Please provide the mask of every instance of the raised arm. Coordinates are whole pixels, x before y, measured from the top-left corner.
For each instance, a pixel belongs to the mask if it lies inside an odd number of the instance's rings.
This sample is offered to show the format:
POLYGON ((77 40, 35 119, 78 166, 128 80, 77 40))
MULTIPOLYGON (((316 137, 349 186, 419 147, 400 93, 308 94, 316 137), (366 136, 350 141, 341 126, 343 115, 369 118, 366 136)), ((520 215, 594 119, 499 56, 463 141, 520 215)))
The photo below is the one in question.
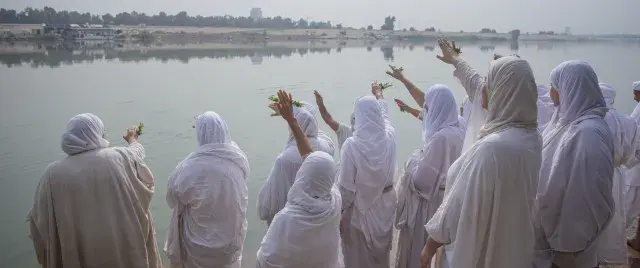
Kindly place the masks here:
POLYGON ((320 112, 322 118, 325 123, 331 127, 331 128, 334 132, 338 131, 340 124, 332 118, 332 117, 326 108, 324 104, 322 96, 316 91, 314 91, 314 95, 316 100, 316 103, 320 112))
POLYGON ((425 95, 423 91, 422 91, 403 75, 403 68, 397 68, 389 64, 391 71, 386 71, 387 74, 401 82, 402 82, 418 105, 418 106, 423 107, 425 99, 425 95))
POLYGON ((284 91, 283 89, 278 92, 279 101, 277 105, 280 112, 282 116, 287 122, 296 141, 299 152, 303 159, 314 151, 313 150, 306 136, 295 118, 293 114, 293 102, 290 94, 284 91))
POLYGON ((484 79, 467 63, 459 57, 459 49, 455 46, 455 42, 449 43, 447 40, 441 39, 438 41, 442 54, 436 57, 445 63, 453 65, 455 67, 454 76, 457 77, 465 89, 472 103, 474 102, 477 91, 482 89, 485 85, 484 79))

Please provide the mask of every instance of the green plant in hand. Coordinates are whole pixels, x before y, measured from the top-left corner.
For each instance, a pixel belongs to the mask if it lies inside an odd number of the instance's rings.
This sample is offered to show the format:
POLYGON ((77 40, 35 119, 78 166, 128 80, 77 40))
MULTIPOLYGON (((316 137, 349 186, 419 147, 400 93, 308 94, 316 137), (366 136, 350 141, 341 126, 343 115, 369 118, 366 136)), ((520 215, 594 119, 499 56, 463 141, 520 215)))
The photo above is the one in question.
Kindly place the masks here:
POLYGON ((141 122, 140 122, 137 127, 137 130, 136 131, 138 136, 143 134, 144 124, 141 122))
MULTIPOLYGON (((268 97, 269 100, 275 103, 278 103, 279 101, 278 97, 272 95, 268 97)), ((294 106, 299 108, 303 106, 303 104, 301 102, 297 101, 293 101, 293 104, 294 106)))
POLYGON ((393 85, 387 82, 383 82, 385 83, 379 83, 381 90, 384 90, 393 86, 393 85))

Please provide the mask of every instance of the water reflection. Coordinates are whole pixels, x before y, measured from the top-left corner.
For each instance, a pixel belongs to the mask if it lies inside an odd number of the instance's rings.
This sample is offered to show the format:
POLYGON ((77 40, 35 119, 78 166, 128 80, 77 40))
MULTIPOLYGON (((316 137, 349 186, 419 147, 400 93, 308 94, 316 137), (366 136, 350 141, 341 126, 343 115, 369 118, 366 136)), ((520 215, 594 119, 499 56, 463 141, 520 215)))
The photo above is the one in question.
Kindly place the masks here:
MULTIPOLYGON (((278 59, 295 56, 304 57, 310 54, 318 54, 335 52, 340 54, 345 49, 361 49, 365 47, 368 52, 372 52, 374 47, 379 47, 383 57, 386 61, 394 61, 394 52, 402 50, 415 51, 417 46, 423 46, 425 51, 430 52, 435 50, 437 46, 436 42, 420 43, 379 42, 373 41, 360 42, 356 41, 319 41, 317 42, 296 42, 269 44, 265 43, 233 44, 214 43, 172 44, 148 44, 101 42, 70 42, 45 44, 23 43, 12 44, 0 43, 0 63, 5 66, 10 67, 27 65, 33 68, 46 67, 56 68, 61 66, 105 60, 117 60, 121 62, 140 62, 152 60, 164 62, 175 61, 187 63, 192 59, 222 59, 249 58, 253 64, 260 64, 267 59, 278 59)), ((522 43, 512 42, 507 46, 513 53, 517 53, 520 47, 528 48, 533 47, 538 50, 551 50, 558 46, 565 50, 568 44, 551 42, 531 43, 522 43)), ((460 45, 464 48, 475 48, 485 53, 493 53, 496 49, 496 45, 491 43, 469 43, 460 45)))

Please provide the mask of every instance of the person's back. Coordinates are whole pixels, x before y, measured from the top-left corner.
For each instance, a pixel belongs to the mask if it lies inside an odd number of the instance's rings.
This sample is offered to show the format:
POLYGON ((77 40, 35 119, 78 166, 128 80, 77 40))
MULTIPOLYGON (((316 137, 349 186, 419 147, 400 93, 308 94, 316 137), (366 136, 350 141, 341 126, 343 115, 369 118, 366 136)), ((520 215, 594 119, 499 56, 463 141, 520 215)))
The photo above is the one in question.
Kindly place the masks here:
MULTIPOLYGON (((463 203, 458 213, 465 215, 480 214, 477 218, 467 219, 456 224, 459 218, 442 216, 439 210, 427 227, 428 232, 431 224, 456 225, 456 230, 442 230, 452 235, 455 240, 452 250, 447 252, 451 267, 473 267, 480 268, 503 267, 527 267, 532 263, 534 234, 531 225, 531 214, 535 192, 535 187, 541 162, 541 139, 538 131, 516 128, 510 128, 500 132, 488 135, 478 142, 450 168, 449 174, 462 179, 478 175, 481 179, 465 179, 455 183, 451 191, 441 205, 447 207, 447 203, 455 204, 463 203), (483 202, 480 197, 490 190, 493 202, 483 202), (475 254, 479 249, 486 249, 481 258, 475 254)), ((448 236, 436 232, 428 233, 438 240, 448 236)))
POLYGON ((165 252, 172 265, 176 267, 195 268, 213 267, 226 268, 240 268, 243 245, 247 227, 246 214, 248 195, 246 180, 249 174, 249 163, 245 154, 232 139, 226 123, 217 113, 209 111, 196 117, 196 130, 198 141, 198 148, 179 164, 168 179, 166 199, 168 205, 173 212, 165 246, 165 252))
POLYGON ((135 141, 126 148, 97 148, 70 155, 63 160, 52 163, 46 170, 37 190, 34 205, 30 213, 31 231, 39 260, 42 265, 48 267, 102 267, 106 268, 153 267, 161 267, 156 246, 155 233, 149 208, 154 188, 153 176, 142 160, 144 156, 144 147, 135 141))

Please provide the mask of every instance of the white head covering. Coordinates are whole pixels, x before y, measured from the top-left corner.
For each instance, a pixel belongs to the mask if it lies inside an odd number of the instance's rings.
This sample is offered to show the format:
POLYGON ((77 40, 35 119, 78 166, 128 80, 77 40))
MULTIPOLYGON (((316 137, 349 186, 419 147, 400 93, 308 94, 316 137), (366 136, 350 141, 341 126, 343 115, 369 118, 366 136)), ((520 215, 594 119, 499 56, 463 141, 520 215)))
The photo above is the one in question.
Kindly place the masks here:
POLYGON ((216 112, 208 111, 200 115, 196 116, 196 129, 198 145, 201 146, 206 144, 217 143, 227 143, 231 142, 230 134, 226 123, 216 112))
POLYGON ((457 105, 454 97, 447 85, 437 84, 430 87, 425 94, 425 102, 422 109, 424 115, 422 119, 423 127, 422 134, 423 142, 427 142, 433 134, 447 126, 459 126, 459 122, 457 110, 457 105))
POLYGON ((517 57, 509 56, 498 59, 492 62, 488 75, 487 83, 488 113, 485 124, 480 131, 480 137, 503 130, 510 127, 515 127, 529 129, 537 129, 537 98, 538 91, 532 70, 528 62, 517 57))
POLYGON ((602 108, 606 107, 606 103, 600 90, 596 73, 589 64, 583 61, 574 60, 563 62, 552 71, 550 76, 551 84, 559 94, 560 103, 558 106, 558 122, 563 125, 573 121, 578 118, 597 108, 602 108))
MULTIPOLYGON (((305 137, 314 138, 318 137, 319 132, 318 123, 313 113, 305 108, 301 108, 295 107, 293 109, 294 115, 303 132, 307 136, 305 137)), ((289 146, 296 144, 295 138, 294 137, 290 130, 289 131, 288 147, 289 146)), ((303 107, 307 107, 305 104, 303 107)))
POLYGON ((258 251, 258 266, 263 268, 278 267, 334 267, 338 262, 340 237, 339 236, 339 226, 341 207, 341 200, 339 192, 333 186, 335 179, 336 167, 332 157, 324 152, 314 152, 306 158, 297 173, 295 182, 289 191, 287 204, 275 217, 262 241, 261 247, 258 251))
POLYGON ((632 84, 632 89, 635 91, 640 91, 640 81, 637 81, 632 84))
POLYGON ((100 148, 105 148, 109 146, 109 142, 105 139, 104 140, 105 130, 104 125, 100 118, 90 113, 83 113, 75 116, 71 118, 67 125, 66 131, 62 136, 62 140, 61 149, 68 155, 73 155, 100 148))
POLYGON ((366 162, 367 167, 373 170, 379 170, 383 167, 389 167, 388 161, 392 161, 395 168, 395 141, 384 143, 387 139, 386 126, 382 113, 382 109, 376 97, 368 96, 359 98, 356 102, 355 107, 355 131, 353 135, 353 145, 360 154, 362 159, 366 162))
POLYGON ((607 108, 611 108, 615 102, 616 92, 611 85, 604 83, 599 83, 599 87, 604 98, 607 106, 607 108))

